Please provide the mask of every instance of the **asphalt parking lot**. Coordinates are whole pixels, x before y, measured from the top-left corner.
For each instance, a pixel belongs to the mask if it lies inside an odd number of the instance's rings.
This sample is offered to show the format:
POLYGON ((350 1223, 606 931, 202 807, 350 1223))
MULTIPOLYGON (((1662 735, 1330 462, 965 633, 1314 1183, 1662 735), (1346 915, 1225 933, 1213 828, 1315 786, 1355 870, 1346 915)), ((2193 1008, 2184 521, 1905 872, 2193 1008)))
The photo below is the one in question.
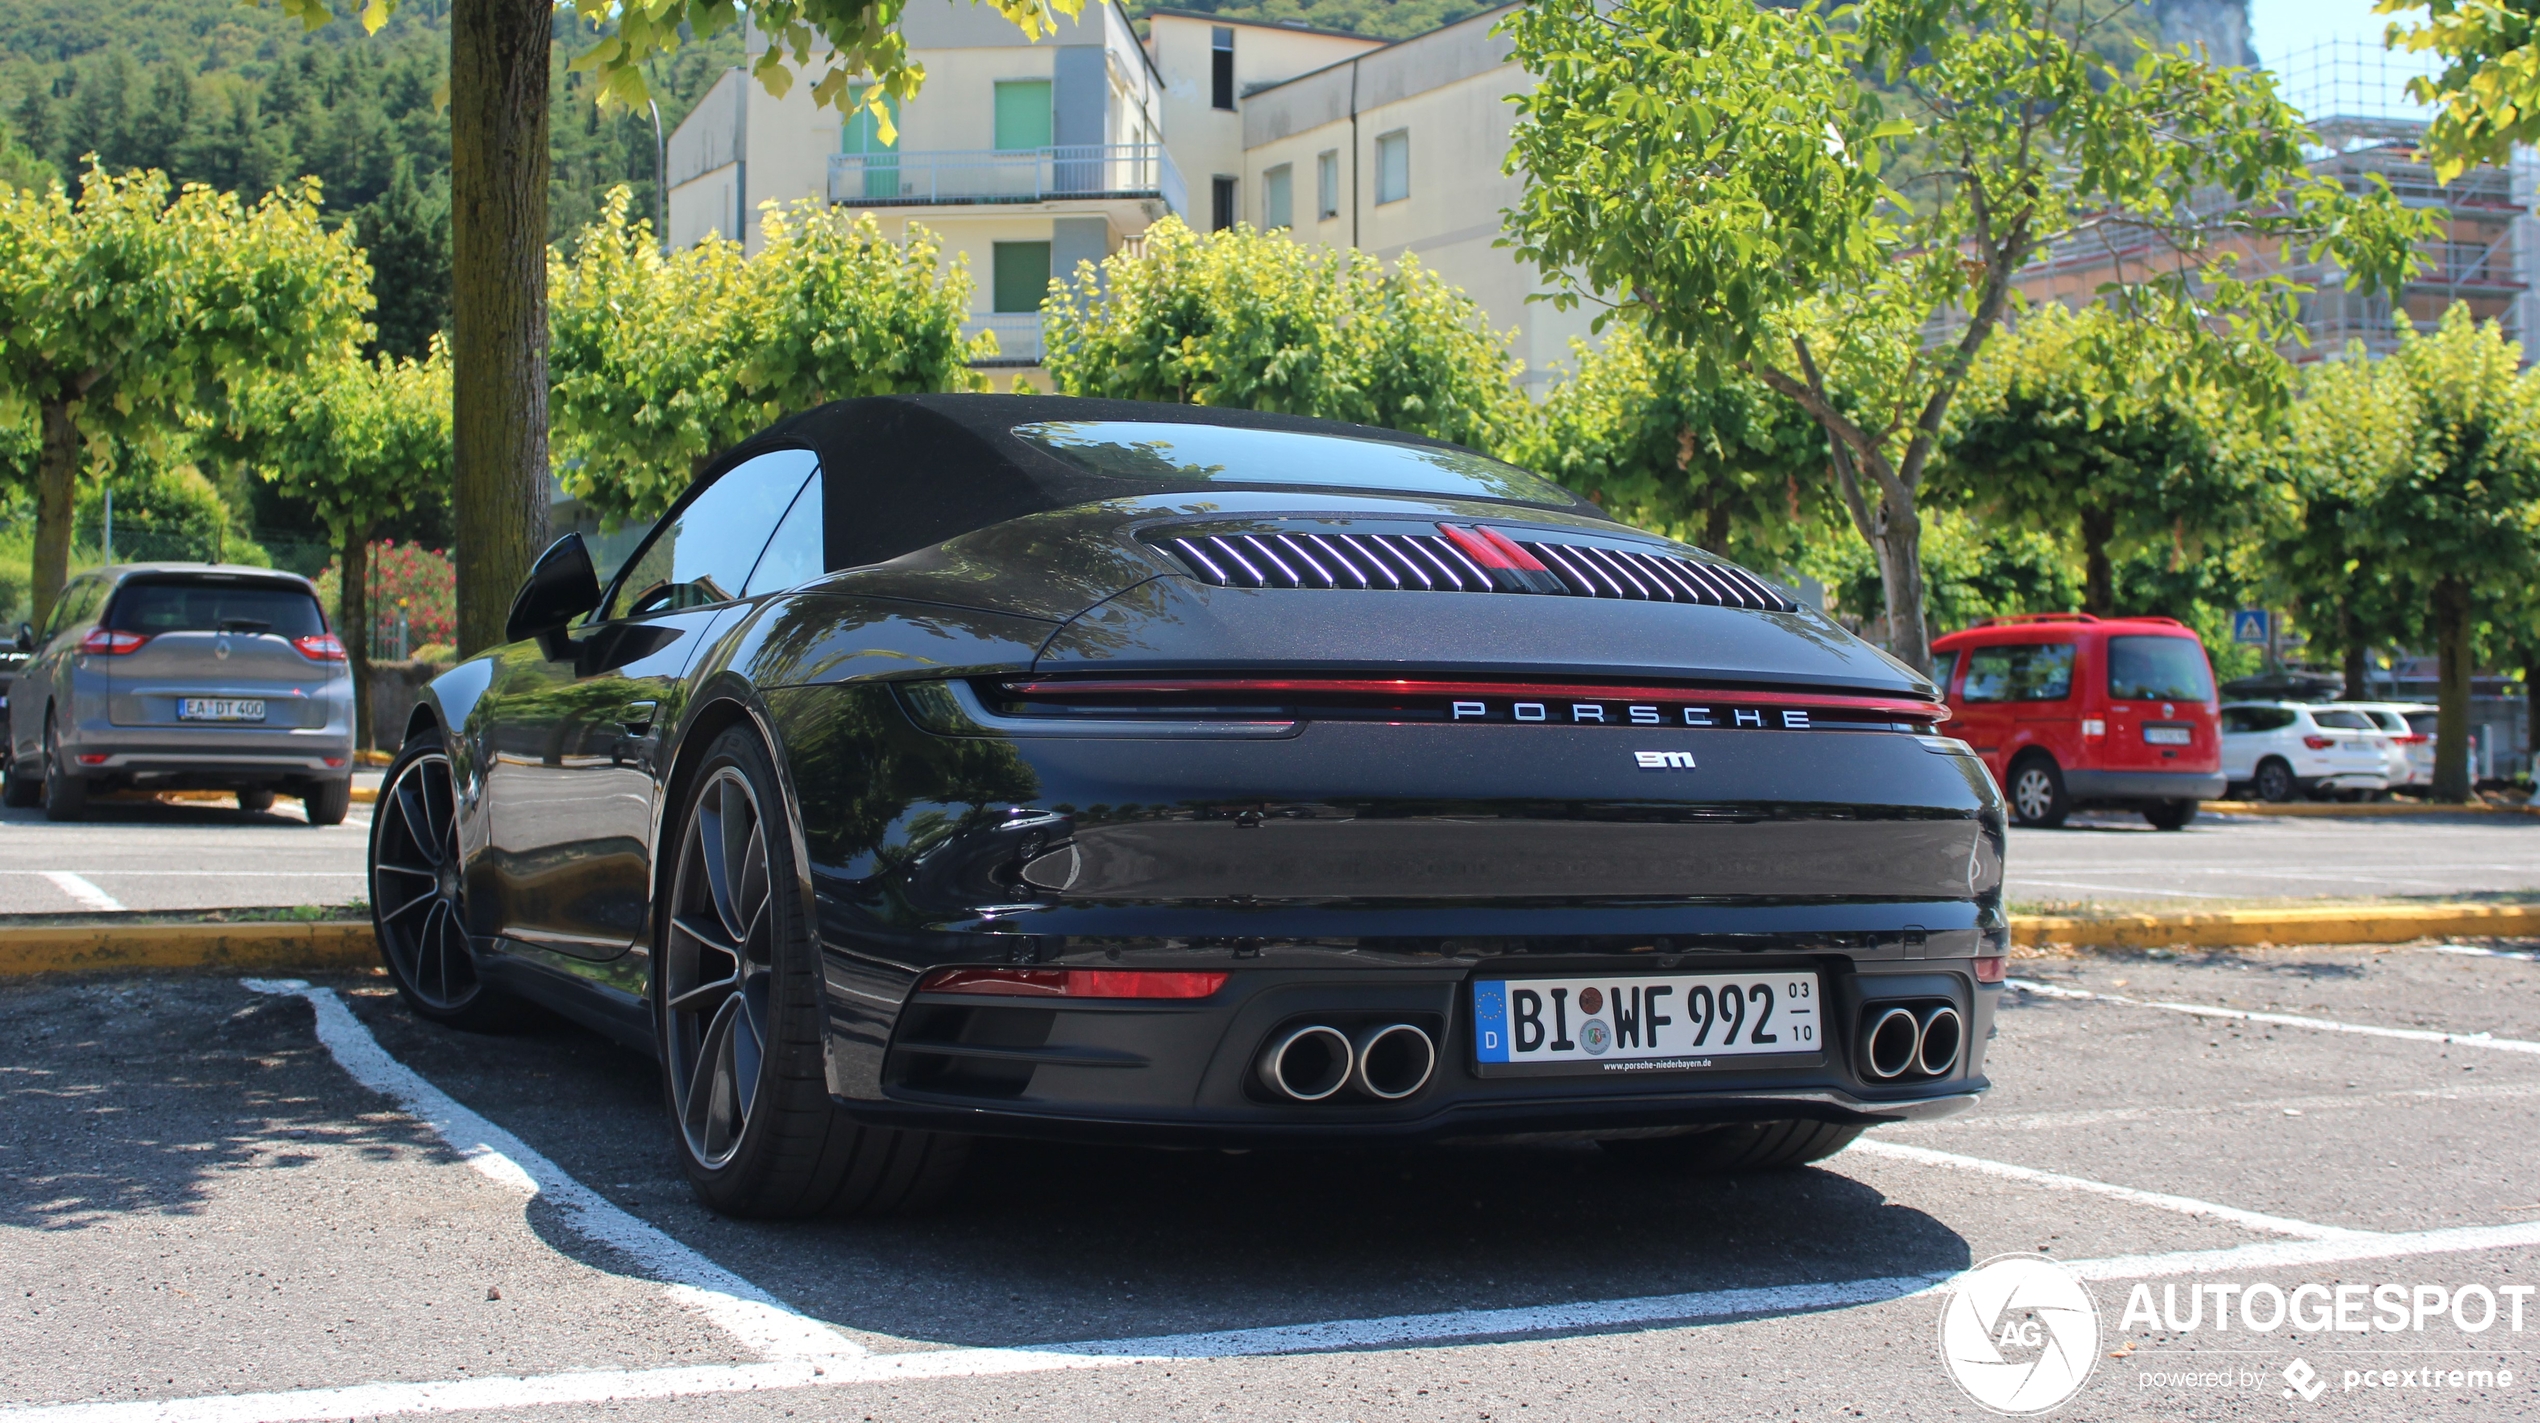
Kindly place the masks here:
POLYGON ((1815 1169, 1726 1181, 1637 1175, 1574 1143, 1347 1155, 1169 1153, 989 1144, 951 1208, 916 1219, 767 1226, 715 1219, 677 1181, 651 1064, 561 1023, 490 1039, 420 1025, 365 975, 277 993, 211 977, 53 981, 0 990, 0 1411, 9 1420, 234 1420, 477 1412, 513 1418, 1159 1418, 1977 1418, 1938 1360, 1939 1280, 2002 1252, 2045 1252, 2094 1282, 2101 1357, 2060 1418, 2514 1418, 2540 1413, 2540 1300, 2515 1287, 2540 1284, 2540 967, 2525 944, 2502 955, 2414 948, 2021 960, 1989 1063, 1999 1087, 1972 1116, 1880 1131, 1815 1169), (2400 1330, 2250 1329, 2125 1316, 2138 1284, 2147 1309, 2316 1284, 2370 1322, 2375 1286, 2398 1287, 2400 1330), (2425 1288, 2519 1304, 2522 1329, 2422 1309, 2425 1288))
MULTIPOLYGON (((2015 904, 2131 904, 2191 908, 2201 902, 2329 896, 2411 896, 2540 892, 2540 815, 2465 815, 2343 820, 2207 815, 2178 833, 2155 832, 2133 815, 2079 815, 2063 829, 2013 831, 2008 863, 2009 893, 2015 904)), ((340 903, 361 897, 369 807, 357 803, 345 824, 317 830, 304 825, 296 802, 282 799, 271 812, 250 816, 220 804, 104 803, 83 823, 55 826, 33 811, 0 811, 0 914, 57 914, 109 908, 180 910, 340 903)))

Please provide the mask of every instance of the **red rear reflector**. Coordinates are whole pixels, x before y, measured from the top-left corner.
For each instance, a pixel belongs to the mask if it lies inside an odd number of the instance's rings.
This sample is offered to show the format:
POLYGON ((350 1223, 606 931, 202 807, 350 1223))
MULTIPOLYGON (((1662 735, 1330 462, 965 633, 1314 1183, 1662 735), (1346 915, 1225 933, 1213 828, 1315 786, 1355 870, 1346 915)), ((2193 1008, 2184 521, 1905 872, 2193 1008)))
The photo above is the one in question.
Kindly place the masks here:
POLYGON ((322 760, 328 768, 340 768, 346 764, 345 758, 335 757, 326 757, 322 760))
POLYGON ((80 645, 80 652, 112 656, 131 653, 141 647, 148 639, 148 635, 99 627, 93 630, 84 637, 80 645))
POLYGON ((109 753, 80 753, 77 758, 80 764, 94 766, 106 764, 109 759, 109 753))
POLYGON ((318 661, 344 661, 348 658, 344 645, 338 637, 331 633, 321 633, 293 639, 293 644, 306 658, 318 661))
POLYGON ((2007 975, 2007 956, 1984 956, 1974 959, 1975 978, 1979 983, 1994 984, 2003 982, 2007 975))
POLYGON ((1056 969, 938 969, 927 974, 918 985, 921 992, 1014 996, 1119 999, 1193 999, 1211 996, 1230 976, 1224 972, 1056 969))

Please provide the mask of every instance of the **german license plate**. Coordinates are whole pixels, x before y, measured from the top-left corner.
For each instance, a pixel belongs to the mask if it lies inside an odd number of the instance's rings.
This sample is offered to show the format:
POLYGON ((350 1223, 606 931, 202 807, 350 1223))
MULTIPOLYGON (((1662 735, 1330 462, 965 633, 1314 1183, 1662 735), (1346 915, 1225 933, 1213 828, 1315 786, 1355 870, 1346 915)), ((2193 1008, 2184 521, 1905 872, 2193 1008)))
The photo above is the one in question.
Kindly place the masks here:
POLYGON ((240 721, 263 721, 266 716, 266 702, 260 699, 200 698, 179 698, 178 703, 178 717, 185 720, 231 722, 240 721))
POLYGON ((2147 725, 2141 730, 2144 743, 2156 745, 2188 745, 2191 741, 2191 732, 2188 727, 2168 725, 2147 725))
POLYGON ((1818 976, 1812 972, 1774 972, 1476 980, 1474 988, 1476 1066, 1484 1073, 1530 1069, 1563 1073, 1603 1073, 1690 1070, 1767 1058, 1823 1053, 1818 976))

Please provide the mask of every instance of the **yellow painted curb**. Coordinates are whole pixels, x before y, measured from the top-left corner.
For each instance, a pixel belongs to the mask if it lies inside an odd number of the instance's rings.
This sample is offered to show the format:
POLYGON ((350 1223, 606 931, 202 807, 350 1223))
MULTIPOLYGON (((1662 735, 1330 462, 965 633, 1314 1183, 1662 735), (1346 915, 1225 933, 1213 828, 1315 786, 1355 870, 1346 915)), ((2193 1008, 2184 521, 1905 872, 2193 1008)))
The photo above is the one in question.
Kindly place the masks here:
POLYGON ((118 925, 0 926, 0 978, 47 972, 103 972, 166 969, 207 969, 227 972, 311 970, 368 967, 379 962, 371 923, 364 921, 324 921, 118 925))
POLYGON ((2211 801, 2202 803, 2202 811, 2224 814, 2295 817, 2342 818, 2368 818, 2441 814, 2496 814, 2509 815, 2540 814, 2540 807, 2482 802, 2458 804, 2402 801, 2378 802, 2257 802, 2211 801))
POLYGON ((2269 944, 2403 943, 2432 937, 2540 937, 2540 905, 2440 905, 2432 906, 2357 906, 2131 915, 2055 916, 2012 916, 2012 942, 2029 947, 2058 944, 2095 948, 2242 947, 2269 944))

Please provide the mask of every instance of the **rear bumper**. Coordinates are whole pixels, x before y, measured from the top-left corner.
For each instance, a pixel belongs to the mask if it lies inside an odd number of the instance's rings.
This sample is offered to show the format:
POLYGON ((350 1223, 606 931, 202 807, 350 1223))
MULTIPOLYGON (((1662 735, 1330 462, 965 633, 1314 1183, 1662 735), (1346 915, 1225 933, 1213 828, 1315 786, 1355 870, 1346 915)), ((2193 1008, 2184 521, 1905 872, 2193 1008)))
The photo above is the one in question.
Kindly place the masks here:
POLYGON ((214 753, 185 748, 150 747, 100 748, 91 743, 76 747, 82 775, 133 781, 185 780, 189 782, 267 784, 293 780, 340 779, 350 777, 352 749, 347 738, 342 745, 313 745, 276 751, 214 753), (99 756, 105 759, 93 763, 87 758, 99 756))
POLYGON ((2218 772, 2143 772, 2071 769, 2063 772, 2067 794, 2076 801, 2113 800, 2209 800, 2221 798, 2226 784, 2224 776, 2218 772))

